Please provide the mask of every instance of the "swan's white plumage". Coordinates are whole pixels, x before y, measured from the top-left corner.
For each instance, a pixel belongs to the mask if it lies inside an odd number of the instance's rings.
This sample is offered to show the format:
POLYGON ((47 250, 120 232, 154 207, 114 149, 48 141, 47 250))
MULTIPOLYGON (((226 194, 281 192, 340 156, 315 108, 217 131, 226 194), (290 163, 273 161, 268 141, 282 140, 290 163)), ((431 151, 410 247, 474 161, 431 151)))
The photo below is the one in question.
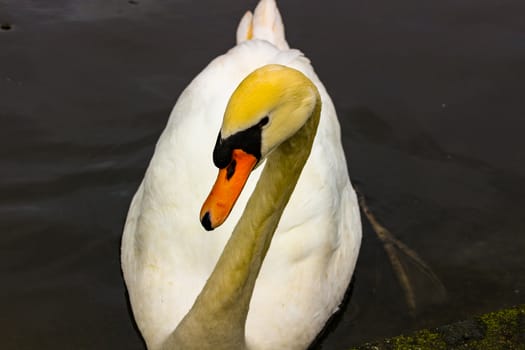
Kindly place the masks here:
MULTIPOLYGON (((246 325, 246 337, 250 349, 305 349, 341 302, 355 266, 361 239, 361 224, 356 198, 348 178, 346 163, 340 140, 340 130, 334 107, 324 87, 315 74, 308 60, 300 51, 288 49, 284 36, 275 43, 259 39, 255 26, 252 40, 244 40, 225 54, 214 59, 191 83, 180 96, 171 114, 167 125, 159 140, 145 176, 131 204, 122 240, 122 266, 135 318, 149 348, 157 349, 188 311, 207 280, 257 181, 262 167, 254 171, 227 221, 213 232, 205 232, 199 221, 199 210, 216 176, 217 170, 213 165, 211 154, 229 97, 243 78, 256 69, 267 64, 282 64, 303 72, 318 88, 322 101, 321 119, 310 157, 277 229, 257 280, 246 325)), ((259 9, 274 4, 273 0, 263 0, 254 13, 253 26, 259 9)), ((253 20, 250 15, 241 26, 253 20)))

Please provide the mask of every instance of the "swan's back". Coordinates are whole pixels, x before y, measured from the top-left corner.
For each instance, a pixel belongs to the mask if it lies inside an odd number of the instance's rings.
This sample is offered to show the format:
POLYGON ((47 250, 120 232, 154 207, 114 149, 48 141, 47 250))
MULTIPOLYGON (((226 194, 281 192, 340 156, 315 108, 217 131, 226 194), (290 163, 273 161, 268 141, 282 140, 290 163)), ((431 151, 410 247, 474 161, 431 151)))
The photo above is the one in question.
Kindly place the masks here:
POLYGON ((199 210, 218 172, 210 159, 227 102, 234 89, 249 73, 266 64, 281 64, 300 70, 316 84, 322 99, 321 121, 311 154, 278 227, 257 281, 250 305, 246 328, 247 341, 251 349, 305 349, 341 302, 354 268, 361 237, 360 219, 354 192, 349 182, 336 113, 331 100, 309 63, 300 51, 288 49, 281 18, 273 0, 262 0, 253 14, 246 14, 241 21, 237 34, 239 44, 225 54, 214 59, 190 84, 179 97, 156 147, 154 155, 129 210, 122 242, 122 266, 135 318, 149 348, 157 349, 189 310, 211 272, 258 179, 261 167, 254 171, 227 221, 213 232, 205 232, 199 221, 199 210))

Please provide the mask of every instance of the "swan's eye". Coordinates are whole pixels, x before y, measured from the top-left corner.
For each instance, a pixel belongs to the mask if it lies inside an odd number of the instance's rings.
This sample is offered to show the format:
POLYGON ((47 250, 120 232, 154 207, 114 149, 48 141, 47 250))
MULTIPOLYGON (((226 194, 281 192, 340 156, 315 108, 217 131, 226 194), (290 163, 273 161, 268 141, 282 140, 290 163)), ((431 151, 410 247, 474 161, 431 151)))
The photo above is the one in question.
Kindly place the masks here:
POLYGON ((265 117, 261 119, 257 125, 257 126, 261 127, 261 128, 267 124, 268 124, 269 120, 269 118, 270 117, 266 116, 265 117))
MULTIPOLYGON (((219 133, 213 153, 213 159, 214 163, 219 169, 223 169, 230 165, 232 158, 232 153, 234 149, 239 149, 254 156, 258 161, 261 157, 261 140, 262 128, 269 123, 269 117, 265 116, 256 124, 244 130, 238 132, 223 139, 220 132, 219 133)), ((232 175, 236 167, 234 163, 231 170, 232 175)))

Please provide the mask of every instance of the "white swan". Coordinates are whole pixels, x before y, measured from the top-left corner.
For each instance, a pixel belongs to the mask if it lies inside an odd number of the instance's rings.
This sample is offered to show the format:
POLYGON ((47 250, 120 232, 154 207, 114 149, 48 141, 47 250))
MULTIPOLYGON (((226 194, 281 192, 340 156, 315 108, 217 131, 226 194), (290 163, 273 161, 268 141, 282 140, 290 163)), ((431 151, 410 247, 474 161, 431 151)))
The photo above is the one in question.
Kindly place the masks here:
POLYGON ((238 45, 209 64, 182 93, 157 144, 155 152, 144 178, 131 204, 122 238, 122 268, 135 318, 148 349, 306 349, 341 302, 355 266, 361 239, 361 226, 357 201, 348 177, 337 118, 332 102, 308 61, 299 51, 289 49, 284 36, 284 28, 274 0, 261 0, 253 15, 249 12, 242 18, 237 34, 238 45), (210 196, 205 200, 217 172, 212 161, 212 149, 219 174, 210 196), (253 166, 265 160, 265 164, 252 171, 253 166), (198 216, 202 205, 201 224, 198 216))

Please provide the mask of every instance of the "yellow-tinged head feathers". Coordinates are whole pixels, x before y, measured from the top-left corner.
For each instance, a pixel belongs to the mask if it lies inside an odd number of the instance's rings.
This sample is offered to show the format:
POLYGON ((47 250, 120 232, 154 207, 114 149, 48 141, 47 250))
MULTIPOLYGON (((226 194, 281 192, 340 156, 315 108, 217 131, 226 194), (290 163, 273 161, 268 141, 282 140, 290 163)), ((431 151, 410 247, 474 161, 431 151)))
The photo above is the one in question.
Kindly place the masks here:
POLYGON ((263 126, 260 152, 263 157, 283 141, 295 133, 305 122, 311 114, 319 97, 317 89, 311 81, 302 73, 295 69, 281 65, 274 64, 261 67, 250 74, 242 81, 232 95, 226 109, 221 130, 221 138, 224 139, 257 125, 263 118, 268 117, 268 122, 263 126))
MULTIPOLYGON (((267 65, 254 71, 243 80, 231 96, 225 112, 222 128, 213 153, 214 164, 220 169, 217 180, 203 206, 200 215, 201 222, 207 230, 212 230, 226 219, 242 190, 253 168, 273 150, 298 132, 313 114, 315 109, 320 112, 320 98, 317 88, 305 75, 297 70, 282 65, 267 65)), ((316 119, 314 131, 318 127, 316 119)))

